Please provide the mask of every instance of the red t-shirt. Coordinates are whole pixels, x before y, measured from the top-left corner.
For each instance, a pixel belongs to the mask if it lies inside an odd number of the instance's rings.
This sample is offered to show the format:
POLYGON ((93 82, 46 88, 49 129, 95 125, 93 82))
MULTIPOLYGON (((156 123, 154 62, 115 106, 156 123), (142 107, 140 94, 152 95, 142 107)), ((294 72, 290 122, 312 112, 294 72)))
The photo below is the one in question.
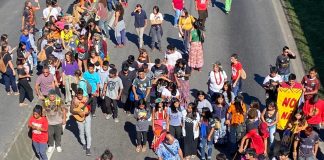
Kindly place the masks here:
POLYGON ((239 62, 235 63, 237 64, 232 63, 232 80, 234 81, 238 78, 238 74, 239 70, 243 69, 242 68, 242 64, 239 62))
POLYGON ((282 82, 281 85, 281 87, 286 88, 291 88, 302 89, 303 88, 301 84, 302 83, 294 82, 296 83, 292 86, 290 86, 288 82, 282 82))
MULTIPOLYGON (((306 90, 306 92, 312 92, 312 91, 320 89, 320 83, 318 79, 318 78, 311 79, 308 74, 307 76, 306 74, 306 76, 304 76, 301 82, 302 85, 304 85, 304 87, 306 90)), ((305 99, 307 100, 311 98, 312 98, 313 95, 305 95, 305 99)))
POLYGON ((207 10, 207 1, 209 0, 196 0, 198 10, 203 10, 201 11, 206 10, 207 10))
POLYGON ((40 127, 46 131, 44 131, 32 130, 32 139, 34 142, 43 143, 47 143, 48 139, 48 122, 46 117, 40 117, 39 119, 35 119, 34 116, 31 116, 29 120, 29 125, 33 125, 39 127, 40 127))
POLYGON ((185 0, 173 0, 173 4, 176 9, 181 10, 182 10, 184 6, 183 1, 185 0))
POLYGON ((264 147, 264 143, 262 137, 258 134, 257 129, 254 129, 250 131, 246 134, 246 137, 250 139, 251 140, 250 147, 250 148, 254 148, 255 149, 257 154, 260 155, 258 154, 263 154, 265 149, 264 147))
POLYGON ((307 122, 309 124, 321 124, 319 123, 324 122, 324 101, 320 99, 314 105, 309 103, 310 100, 306 100, 304 105, 303 107, 303 111, 306 116, 307 122))

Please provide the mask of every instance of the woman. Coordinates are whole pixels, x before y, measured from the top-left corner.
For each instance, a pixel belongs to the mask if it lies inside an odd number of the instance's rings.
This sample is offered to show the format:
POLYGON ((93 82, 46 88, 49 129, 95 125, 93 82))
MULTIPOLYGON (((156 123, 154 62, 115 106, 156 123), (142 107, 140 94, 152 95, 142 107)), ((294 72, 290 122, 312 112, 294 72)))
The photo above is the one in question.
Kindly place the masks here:
POLYGON ((179 20, 179 37, 180 35, 183 39, 184 48, 184 52, 188 54, 189 53, 189 49, 190 33, 193 27, 193 24, 195 21, 194 17, 188 13, 187 9, 183 8, 183 10, 181 12, 181 16, 179 20))
POLYGON ((9 52, 9 49, 7 45, 3 45, 2 48, 1 56, 3 60, 4 64, 6 67, 6 72, 2 73, 3 81, 4 79, 5 88, 7 95, 11 95, 13 93, 10 91, 10 87, 13 90, 14 94, 15 95, 19 95, 18 90, 16 83, 16 74, 12 60, 11 56, 9 52))
POLYGON ((176 64, 177 60, 182 58, 182 54, 175 49, 175 46, 171 45, 168 45, 167 48, 167 52, 165 52, 164 61, 165 59, 165 65, 167 66, 168 72, 168 78, 172 80, 174 80, 175 76, 174 78, 174 68, 176 64))
POLYGON ((221 95, 222 94, 224 95, 225 103, 226 101, 227 105, 232 105, 230 104, 234 102, 234 98, 235 98, 234 92, 232 92, 232 90, 231 83, 229 81, 225 81, 223 87, 221 91, 221 95))
POLYGON ((117 3, 115 7, 115 19, 114 23, 115 31, 115 37, 117 42, 117 46, 116 44, 115 48, 121 48, 125 46, 126 44, 126 28, 125 23, 123 18, 124 14, 124 10, 123 6, 119 3, 117 3))
POLYGON ((196 99, 197 108, 200 115, 202 112, 202 108, 207 108, 211 111, 209 112, 213 112, 213 109, 211 103, 206 99, 206 95, 204 91, 198 91, 196 99))
POLYGON ((150 35, 152 38, 151 47, 152 51, 154 51, 156 47, 155 48, 156 44, 160 52, 162 51, 161 43, 161 39, 163 32, 162 28, 163 16, 159 11, 159 7, 158 6, 154 6, 153 9, 153 13, 150 14, 150 20, 151 24, 150 35))
POLYGON ((75 71, 78 70, 78 66, 77 62, 74 58, 71 51, 70 53, 70 51, 65 54, 65 60, 62 64, 62 74, 63 84, 65 87, 65 102, 67 105, 71 105, 72 97, 73 95, 74 97, 74 92, 72 89, 71 85, 74 84, 75 84, 75 80, 74 75, 75 71))
POLYGON ((144 64, 145 63, 151 63, 149 56, 146 50, 147 49, 139 49, 139 54, 138 59, 137 59, 140 65, 144 64))
POLYGON ((108 18, 109 13, 108 15, 107 2, 107 0, 99 0, 98 2, 97 11, 97 15, 99 18, 99 24, 100 28, 104 31, 105 37, 109 37, 109 33, 108 18))
POLYGON ((261 115, 261 121, 267 123, 269 132, 270 134, 269 142, 270 144, 270 149, 273 149, 274 145, 274 134, 276 131, 276 124, 278 123, 279 119, 279 115, 277 107, 275 103, 276 102, 270 102, 267 106, 263 111, 261 115))
POLYGON ((81 35, 79 39, 79 42, 76 49, 78 60, 79 71, 80 70, 82 71, 84 68, 84 71, 87 71, 87 64, 89 56, 88 49, 88 45, 86 41, 86 39, 84 35, 81 35))
POLYGON ((237 151, 237 145, 240 140, 245 134, 246 130, 245 124, 246 110, 247 112, 246 106, 243 101, 243 97, 242 96, 239 96, 235 97, 234 103, 231 104, 227 112, 225 124, 230 126, 229 142, 230 141, 231 152, 234 153, 237 151))
POLYGON ((167 129, 176 139, 180 140, 182 133, 182 121, 184 108, 180 106, 180 103, 178 99, 175 98, 171 100, 171 104, 169 108, 168 107, 167 120, 167 129))
POLYGON ((186 107, 186 106, 190 101, 190 91, 189 82, 189 78, 191 75, 191 69, 187 64, 186 60, 184 59, 178 59, 175 66, 174 71, 174 75, 176 83, 178 87, 180 93, 180 97, 182 106, 186 107))
POLYGON ((177 88, 177 85, 173 82, 168 82, 168 84, 162 91, 162 92, 161 96, 162 100, 169 102, 170 102, 170 100, 174 98, 179 99, 180 99, 180 94, 177 88))
POLYGON ((202 44, 204 41, 204 34, 202 30, 200 29, 201 23, 200 21, 195 21, 195 23, 193 23, 193 27, 190 32, 190 38, 189 36, 190 46, 189 59, 188 63, 191 68, 196 69, 200 72, 204 63, 203 54, 203 48, 202 44))
POLYGON ((90 63, 94 65, 95 67, 95 72, 98 72, 101 68, 103 64, 103 62, 99 55, 97 54, 95 50, 91 50, 90 53, 90 57, 88 63, 90 63))
POLYGON ((152 144, 152 148, 155 152, 157 149, 157 145, 155 145, 157 142, 158 138, 160 135, 162 131, 166 129, 167 120, 167 109, 166 105, 161 98, 159 98, 155 100, 155 107, 153 108, 152 115, 152 130, 154 134, 154 136, 152 144))
POLYGON ((17 50, 17 60, 25 60, 24 62, 26 63, 22 64, 25 66, 28 73, 30 73, 32 64, 33 64, 33 59, 31 53, 26 50, 26 43, 22 42, 20 42, 17 50))
POLYGON ((216 118, 220 120, 221 124, 220 129, 216 130, 214 138, 215 143, 223 144, 226 143, 227 139, 226 135, 227 131, 227 129, 225 123, 226 117, 226 113, 229 107, 225 102, 224 97, 224 95, 218 93, 215 97, 215 104, 213 104, 213 110, 212 115, 213 113, 213 118, 216 119, 216 118))
POLYGON ((35 150, 40 160, 46 160, 48 159, 46 153, 47 144, 48 138, 48 123, 47 119, 42 113, 42 106, 38 105, 37 104, 33 110, 33 114, 30 118, 28 124, 28 128, 30 128, 32 133, 32 143, 35 150))
POLYGON ((87 36, 88 38, 88 42, 92 42, 90 41, 92 40, 95 33, 101 33, 101 30, 99 26, 97 25, 96 24, 94 19, 90 19, 88 22, 88 36, 87 36))
POLYGON ((29 73, 27 72, 26 71, 25 66, 24 68, 25 59, 20 59, 22 60, 17 60, 17 68, 18 80, 19 98, 19 106, 28 106, 28 104, 24 102, 25 98, 26 98, 31 102, 32 102, 34 97, 33 94, 33 90, 30 85, 29 82, 31 77, 29 73))
POLYGON ((199 133, 199 122, 200 118, 198 112, 197 114, 197 109, 194 103, 190 103, 187 108, 184 112, 183 124, 182 129, 182 134, 184 138, 183 140, 184 142, 184 146, 183 144, 184 149, 183 152, 185 159, 190 160, 188 159, 193 158, 196 156, 197 150, 198 141, 199 133))
POLYGON ((210 96, 212 100, 215 93, 221 93, 221 91, 223 88, 225 81, 227 81, 227 75, 225 71, 223 70, 220 62, 217 62, 213 64, 213 69, 209 74, 208 84, 209 92, 209 96, 210 96))
POLYGON ((211 111, 206 107, 205 106, 202 110, 200 124, 200 142, 199 146, 200 146, 201 159, 205 159, 205 154, 206 148, 207 146, 207 159, 211 159, 213 147, 213 136, 215 129, 215 121, 212 117, 211 111))

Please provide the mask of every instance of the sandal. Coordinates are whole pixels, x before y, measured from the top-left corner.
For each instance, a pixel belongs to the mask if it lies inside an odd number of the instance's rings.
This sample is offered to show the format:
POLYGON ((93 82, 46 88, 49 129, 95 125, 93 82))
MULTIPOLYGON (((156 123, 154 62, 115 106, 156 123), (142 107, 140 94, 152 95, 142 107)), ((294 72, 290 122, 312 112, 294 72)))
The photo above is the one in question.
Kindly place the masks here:
POLYGON ((136 148, 136 152, 140 152, 141 150, 141 146, 137 146, 136 148))

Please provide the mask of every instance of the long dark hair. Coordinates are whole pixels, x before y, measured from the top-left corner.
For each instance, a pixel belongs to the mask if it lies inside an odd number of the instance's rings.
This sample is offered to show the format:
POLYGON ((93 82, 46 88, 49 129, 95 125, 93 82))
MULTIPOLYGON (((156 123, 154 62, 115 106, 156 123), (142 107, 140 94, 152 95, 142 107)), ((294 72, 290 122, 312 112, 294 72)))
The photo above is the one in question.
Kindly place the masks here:
MULTIPOLYGON (((180 111, 175 107, 175 103, 178 103, 176 102, 180 103, 180 101, 176 98, 172 98, 170 108, 172 113, 176 113, 180 111)), ((180 108, 180 107, 181 106, 177 107, 180 108)))
POLYGON ((224 97, 224 95, 222 94, 217 93, 216 95, 215 93, 215 104, 218 105, 222 105, 224 107, 226 105, 224 97), (218 98, 223 98, 223 103, 219 103, 218 100, 218 98))
POLYGON ((191 103, 188 104, 188 108, 190 106, 192 106, 192 114, 191 115, 187 114, 187 118, 188 117, 192 119, 196 119, 197 117, 197 108, 196 104, 191 102, 191 103))
POLYGON ((234 104, 236 112, 241 113, 239 114, 244 114, 244 111, 242 107, 242 104, 241 104, 243 100, 243 97, 241 96, 236 96, 234 100, 234 104))
POLYGON ((294 116, 292 116, 291 121, 292 123, 298 120, 296 119, 295 115, 297 114, 300 114, 301 115, 300 124, 302 126, 306 124, 306 119, 305 115, 301 109, 298 109, 294 114, 294 116))
POLYGON ((177 87, 176 83, 172 82, 169 82, 167 86, 169 88, 170 86, 171 90, 172 91, 170 91, 172 96, 176 96, 177 92, 177 87))
POLYGON ((205 120, 207 120, 211 118, 212 116, 212 114, 209 108, 208 107, 204 107, 203 109, 202 107, 202 118, 205 120))
POLYGON ((231 95, 232 91, 231 84, 229 81, 225 81, 224 83, 223 90, 222 88, 223 92, 226 92, 227 94, 228 99, 231 103, 232 97, 232 93, 231 95), (224 86, 226 85, 228 87, 227 91, 224 90, 224 86))

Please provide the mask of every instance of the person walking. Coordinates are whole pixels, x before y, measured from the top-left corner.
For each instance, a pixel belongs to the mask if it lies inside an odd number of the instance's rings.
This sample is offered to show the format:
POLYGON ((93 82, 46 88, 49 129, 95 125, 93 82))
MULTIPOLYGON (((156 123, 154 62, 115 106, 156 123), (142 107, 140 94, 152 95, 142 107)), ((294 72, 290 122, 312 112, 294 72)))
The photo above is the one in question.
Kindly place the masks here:
POLYGON ((189 38, 190 42, 189 57, 188 64, 192 69, 196 69, 200 72, 201 72, 203 64, 204 64, 203 52, 203 48, 202 43, 203 45, 205 35, 201 29, 202 28, 201 24, 202 25, 200 21, 196 21, 193 23, 193 27, 191 31, 190 32, 190 36, 189 38))
POLYGON ((241 75, 243 74, 242 71, 242 65, 238 60, 238 55, 236 54, 232 54, 231 59, 230 57, 231 62, 232 74, 231 81, 232 79, 232 86, 234 95, 237 96, 241 91, 242 84, 242 80, 241 75))
POLYGON ((97 105, 97 97, 99 96, 100 80, 99 74, 94 70, 94 65, 90 63, 89 65, 88 63, 88 71, 87 71, 83 74, 83 78, 91 85, 91 94, 89 95, 91 102, 91 113, 93 117, 96 117, 95 113, 97 105))
POLYGON ((72 97, 73 96, 75 95, 74 91, 72 89, 72 84, 75 84, 75 79, 74 74, 77 69, 78 71, 78 64, 73 55, 71 51, 70 51, 65 54, 65 59, 63 63, 62 64, 62 74, 63 84, 65 88, 65 104, 70 105, 71 105, 72 97))
POLYGON ((216 93, 221 93, 222 87, 223 89, 224 84, 227 80, 227 75, 225 71, 224 71, 220 62, 217 62, 213 64, 213 68, 212 71, 209 72, 208 83, 208 92, 211 99, 215 96, 216 93))
POLYGON ((209 4, 209 0, 195 0, 196 3, 194 4, 196 4, 195 7, 198 12, 199 18, 199 19, 202 23, 202 28, 204 31, 205 27, 205 23, 208 16, 208 11, 207 9, 209 4))
POLYGON ((134 25, 139 39, 138 43, 138 47, 141 48, 143 48, 143 42, 144 44, 143 37, 144 31, 147 25, 147 17, 146 13, 142 8, 141 4, 137 4, 134 11, 130 15, 135 17, 135 20, 134 25))
POLYGON ((10 89, 12 89, 14 93, 14 95, 19 95, 17 86, 16 81, 16 74, 13 63, 11 56, 9 52, 9 49, 7 45, 2 45, 4 46, 1 46, 3 51, 2 51, 0 55, 4 63, 5 68, 5 72, 1 74, 4 81, 5 87, 5 89, 7 93, 7 95, 11 95, 12 93, 10 89))
POLYGON ((124 20, 124 10, 123 6, 119 3, 117 5, 116 3, 115 14, 114 23, 115 33, 115 37, 117 42, 117 46, 116 44, 115 48, 121 48, 125 46, 126 44, 126 28, 124 20))
POLYGON ((31 77, 29 73, 25 71, 27 70, 26 69, 23 65, 25 60, 22 59, 17 61, 17 68, 18 80, 19 98, 19 106, 28 106, 28 104, 24 102, 25 98, 26 98, 31 102, 32 102, 34 98, 33 94, 33 90, 30 85, 29 82, 31 77))
POLYGON ((225 0, 225 13, 228 14, 230 14, 228 13, 232 10, 231 9, 232 0, 225 0))
POLYGON ((183 0, 172 0, 172 7, 175 12, 174 19, 174 21, 173 25, 175 28, 178 27, 178 23, 181 13, 182 9, 183 11, 185 1, 183 0))
POLYGON ((48 94, 51 89, 55 89, 55 80, 53 75, 51 74, 50 73, 49 68, 46 66, 45 66, 42 71, 42 74, 37 77, 35 85, 35 91, 38 98, 43 100, 44 99, 48 96, 48 94))
POLYGON ((151 47, 152 51, 154 51, 156 47, 156 43, 157 45, 157 47, 161 53, 162 49, 161 44, 161 39, 163 32, 162 28, 162 24, 164 19, 163 20, 163 15, 160 13, 159 8, 158 6, 154 6, 153 9, 153 13, 150 14, 150 19, 151 25, 150 34, 152 38, 151 47))
POLYGON ((183 8, 183 10, 181 12, 181 16, 179 20, 179 37, 181 36, 182 40, 183 38, 184 51, 187 55, 189 53, 190 41, 190 33, 193 27, 193 24, 195 21, 194 17, 191 15, 189 13, 187 9, 183 8))
POLYGON ((278 73, 286 83, 288 80, 288 78, 291 72, 290 71, 290 59, 296 59, 296 54, 292 52, 289 48, 290 47, 284 46, 282 50, 282 54, 279 55, 276 60, 276 66, 278 69, 278 73))
POLYGON ((146 152, 147 146, 146 148, 147 138, 147 133, 149 129, 149 123, 151 123, 147 120, 151 117, 151 114, 150 107, 147 107, 146 101, 143 99, 142 98, 139 102, 138 106, 135 110, 134 113, 134 117, 137 121, 136 126, 136 131, 137 143, 136 152, 141 152, 139 151, 146 152))

